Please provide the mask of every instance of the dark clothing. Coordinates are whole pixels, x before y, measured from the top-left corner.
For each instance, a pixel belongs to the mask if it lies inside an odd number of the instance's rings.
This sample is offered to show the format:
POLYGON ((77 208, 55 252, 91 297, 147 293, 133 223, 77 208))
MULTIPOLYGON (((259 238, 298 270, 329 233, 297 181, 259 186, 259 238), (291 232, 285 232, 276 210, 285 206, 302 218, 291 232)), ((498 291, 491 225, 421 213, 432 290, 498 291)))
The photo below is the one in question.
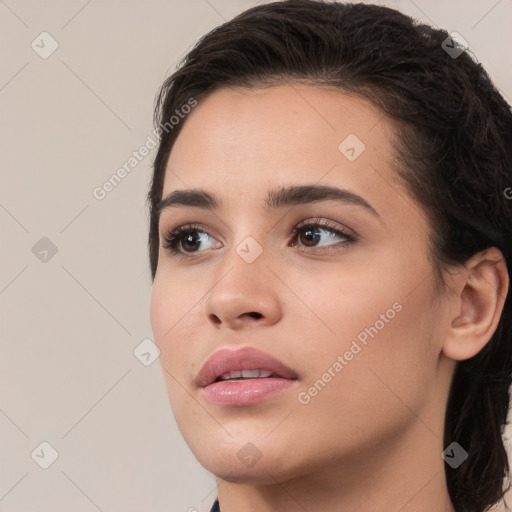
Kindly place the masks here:
POLYGON ((218 499, 216 499, 210 511, 211 512, 220 512, 220 509, 218 499))

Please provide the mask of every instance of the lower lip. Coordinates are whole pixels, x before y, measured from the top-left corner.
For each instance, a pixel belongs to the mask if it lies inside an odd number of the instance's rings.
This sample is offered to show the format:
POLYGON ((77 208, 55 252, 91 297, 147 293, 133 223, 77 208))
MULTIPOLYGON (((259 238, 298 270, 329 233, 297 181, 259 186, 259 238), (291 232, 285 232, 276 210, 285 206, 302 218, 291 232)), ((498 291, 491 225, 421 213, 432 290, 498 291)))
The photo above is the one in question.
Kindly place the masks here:
POLYGON ((245 406, 258 403, 277 393, 284 391, 294 385, 298 381, 289 379, 268 377, 269 378, 258 378, 248 379, 241 381, 218 381, 204 387, 204 393, 207 400, 214 404, 222 406, 245 406))

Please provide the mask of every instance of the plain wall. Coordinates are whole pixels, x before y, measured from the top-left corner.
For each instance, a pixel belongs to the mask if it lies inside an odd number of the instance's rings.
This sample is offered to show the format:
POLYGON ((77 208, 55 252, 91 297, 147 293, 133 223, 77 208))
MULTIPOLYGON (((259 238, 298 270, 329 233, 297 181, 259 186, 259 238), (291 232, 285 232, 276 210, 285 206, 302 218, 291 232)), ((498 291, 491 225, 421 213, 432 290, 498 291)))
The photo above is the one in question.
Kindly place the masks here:
MULTIPOLYGON (((181 438, 172 415, 159 362, 146 366, 132 353, 144 339, 152 337, 149 315, 151 284, 147 252, 147 213, 145 205, 154 151, 139 162, 102 200, 93 195, 152 135, 153 100, 160 84, 201 35, 248 7, 260 3, 253 0, 127 1, 105 0, 44 1, 28 0, 0 0, 0 40, 3 56, 0 62, 1 171, 0 194, 0 316, 1 334, 0 383, 0 510, 7 512, 111 512, 208 510, 216 494, 214 477, 201 468, 181 438), (50 443, 59 456, 47 470, 37 464, 51 454, 42 442, 50 443), (47 59, 39 55, 51 51, 52 40, 41 32, 48 32, 59 46, 47 59)), ((461 34, 504 94, 512 98, 512 68, 510 64, 512 2, 508 0, 451 1, 399 0, 377 3, 395 7, 419 19, 461 34)))

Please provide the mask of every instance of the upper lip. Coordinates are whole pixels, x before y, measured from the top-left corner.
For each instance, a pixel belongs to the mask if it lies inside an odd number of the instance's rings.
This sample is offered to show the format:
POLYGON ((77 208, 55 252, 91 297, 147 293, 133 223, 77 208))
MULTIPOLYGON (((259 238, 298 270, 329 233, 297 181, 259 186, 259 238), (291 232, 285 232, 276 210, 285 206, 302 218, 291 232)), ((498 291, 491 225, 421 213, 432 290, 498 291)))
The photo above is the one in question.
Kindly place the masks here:
POLYGON ((296 379, 297 375, 293 370, 277 359, 270 355, 258 349, 251 347, 245 347, 237 349, 221 349, 211 355, 204 364, 197 375, 196 382, 199 386, 204 387, 210 384, 223 374, 232 371, 257 369, 268 370, 280 377, 290 379, 296 379))

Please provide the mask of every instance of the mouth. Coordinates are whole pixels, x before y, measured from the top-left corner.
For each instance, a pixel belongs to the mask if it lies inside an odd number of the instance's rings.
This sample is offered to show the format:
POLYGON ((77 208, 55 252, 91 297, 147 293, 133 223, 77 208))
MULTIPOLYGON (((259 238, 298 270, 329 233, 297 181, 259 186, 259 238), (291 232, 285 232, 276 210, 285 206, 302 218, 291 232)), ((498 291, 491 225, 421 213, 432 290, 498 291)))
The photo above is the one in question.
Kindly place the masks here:
POLYGON ((234 378, 230 376, 233 374, 237 375, 242 372, 229 372, 220 376, 207 386, 203 388, 203 393, 206 400, 212 404, 225 407, 234 407, 251 406, 264 401, 273 396, 278 396, 298 384, 298 379, 289 379, 277 376, 269 371, 261 370, 248 370, 244 372, 250 372, 248 377, 241 376, 234 378))
POLYGON ((227 372, 217 377, 213 382, 235 382, 244 381, 250 379, 275 378, 283 378, 270 370, 260 369, 254 369, 250 370, 238 370, 227 372))
POLYGON ((205 387, 215 382, 222 381, 228 382, 242 380, 276 378, 293 380, 298 378, 297 373, 280 360, 258 349, 248 346, 236 349, 226 348, 220 349, 209 357, 200 370, 196 378, 196 384, 200 387, 205 387))
POLYGON ((292 387, 298 385, 298 374, 277 358, 252 347, 243 347, 236 349, 226 348, 216 351, 204 364, 196 378, 196 384, 200 387, 206 400, 216 405, 225 406, 247 406, 255 404, 292 387))

